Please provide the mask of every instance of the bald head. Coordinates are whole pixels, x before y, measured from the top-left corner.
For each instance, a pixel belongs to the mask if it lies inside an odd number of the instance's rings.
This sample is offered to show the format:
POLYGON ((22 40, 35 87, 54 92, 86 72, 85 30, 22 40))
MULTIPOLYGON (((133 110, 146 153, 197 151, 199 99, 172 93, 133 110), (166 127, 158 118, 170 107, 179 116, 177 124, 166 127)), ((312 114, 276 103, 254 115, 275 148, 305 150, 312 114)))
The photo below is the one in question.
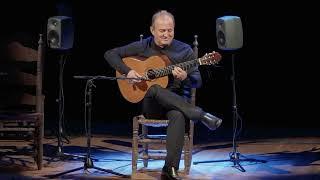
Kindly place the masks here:
POLYGON ((175 24, 175 20, 173 15, 169 12, 165 10, 161 10, 157 12, 153 15, 152 20, 151 26, 154 27, 155 23, 156 20, 161 17, 162 18, 170 18, 172 21, 174 26, 175 24))

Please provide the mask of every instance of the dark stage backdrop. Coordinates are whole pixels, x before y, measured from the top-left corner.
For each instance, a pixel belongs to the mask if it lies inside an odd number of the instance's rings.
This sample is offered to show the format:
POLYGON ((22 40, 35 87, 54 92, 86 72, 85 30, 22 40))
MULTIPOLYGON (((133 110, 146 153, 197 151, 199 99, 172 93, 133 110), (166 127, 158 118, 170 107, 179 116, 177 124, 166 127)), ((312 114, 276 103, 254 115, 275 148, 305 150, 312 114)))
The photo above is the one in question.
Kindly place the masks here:
MULTIPOLYGON (((220 52, 223 57, 218 67, 204 66, 200 67, 205 84, 197 92, 197 104, 204 109, 217 115, 224 119, 224 127, 228 128, 232 127, 232 86, 230 78, 231 66, 231 53, 220 50, 217 46, 215 32, 215 19, 225 15, 233 15, 241 17, 244 33, 244 47, 234 52, 235 58, 237 99, 238 111, 242 118, 244 127, 283 127, 294 128, 305 127, 312 128, 317 126, 317 117, 311 114, 316 111, 315 83, 315 73, 314 68, 311 64, 315 59, 312 55, 312 49, 308 37, 310 32, 305 26, 313 21, 306 14, 303 16, 295 11, 300 8, 281 7, 276 3, 268 1, 250 5, 240 1, 224 0, 226 1, 203 2, 199 1, 191 2, 149 2, 138 1, 134 3, 129 3, 124 1, 112 3, 108 1, 47 1, 41 2, 23 1, 10 1, 7 6, 8 12, 0 12, 5 25, 1 25, 2 37, 2 46, 9 39, 13 37, 22 39, 27 42, 38 40, 37 33, 46 33, 46 24, 49 17, 57 15, 72 16, 75 26, 74 46, 70 51, 64 67, 64 118, 68 131, 82 130, 84 122, 84 93, 85 81, 72 78, 76 75, 96 75, 115 76, 114 72, 105 61, 103 57, 105 51, 114 47, 126 44, 139 39, 139 35, 150 36, 149 27, 152 14, 158 9, 166 9, 172 12, 176 18, 176 39, 192 44, 194 34, 198 35, 199 49, 199 57, 214 50, 220 52)), ((136 104, 131 104, 122 98, 115 81, 100 80, 95 82, 96 87, 93 92, 93 125, 100 124, 106 125, 117 123, 130 127, 132 116, 138 114, 140 107, 136 104)), ((58 106, 56 102, 59 87, 58 78, 60 55, 62 53, 47 48, 46 54, 44 92, 46 96, 46 129, 55 129, 58 119, 58 106)))

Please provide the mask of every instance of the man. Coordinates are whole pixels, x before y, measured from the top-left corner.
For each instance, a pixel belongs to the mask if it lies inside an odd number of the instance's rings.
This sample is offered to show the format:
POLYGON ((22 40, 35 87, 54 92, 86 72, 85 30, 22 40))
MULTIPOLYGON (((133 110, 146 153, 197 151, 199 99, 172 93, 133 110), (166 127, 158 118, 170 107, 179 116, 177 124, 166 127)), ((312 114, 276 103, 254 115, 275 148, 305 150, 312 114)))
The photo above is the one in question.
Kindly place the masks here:
MULTIPOLYGON (((186 120, 190 119, 204 123, 209 129, 214 130, 221 125, 222 120, 208 113, 204 112, 201 108, 194 106, 189 103, 191 91, 192 87, 200 87, 202 83, 200 73, 197 67, 192 68, 186 71, 181 68, 176 66, 172 71, 172 75, 169 75, 169 82, 167 88, 163 88, 159 85, 154 85, 149 88, 142 102, 142 110, 144 115, 148 118, 154 118, 159 115, 165 115, 169 121, 169 125, 167 129, 167 154, 164 166, 162 170, 164 175, 171 179, 179 179, 177 171, 179 167, 179 163, 181 156, 183 145, 186 120)), ((156 55, 164 55, 169 58, 171 64, 175 64, 196 59, 192 49, 189 45, 174 39, 174 33, 175 21, 173 15, 165 10, 161 10, 154 14, 152 18, 152 24, 150 28, 153 37, 149 37, 141 41, 137 41, 124 46, 113 49, 107 51, 104 56, 108 63, 115 69, 123 74, 128 78, 132 78, 128 83, 139 83, 142 75, 137 73, 134 69, 131 69, 123 63, 122 58, 130 56, 150 57, 156 55)))

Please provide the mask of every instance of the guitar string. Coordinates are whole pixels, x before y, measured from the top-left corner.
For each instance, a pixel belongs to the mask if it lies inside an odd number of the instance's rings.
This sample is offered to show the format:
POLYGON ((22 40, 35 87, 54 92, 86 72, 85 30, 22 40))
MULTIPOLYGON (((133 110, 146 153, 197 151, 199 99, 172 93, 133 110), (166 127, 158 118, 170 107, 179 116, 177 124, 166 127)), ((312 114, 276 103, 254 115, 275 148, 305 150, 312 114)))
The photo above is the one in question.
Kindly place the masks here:
MULTIPOLYGON (((203 58, 198 58, 193 60, 181 63, 174 65, 172 65, 162 68, 159 69, 159 68, 152 69, 152 73, 151 71, 148 71, 146 74, 147 77, 144 76, 143 79, 145 80, 149 80, 150 78, 148 77, 153 76, 155 78, 157 78, 165 76, 171 74, 171 73, 174 68, 175 67, 179 67, 183 69, 184 70, 190 69, 192 67, 198 65, 202 65, 202 61, 208 58, 209 57, 201 57, 203 58)), ((211 64, 215 64, 216 62, 217 61, 212 61, 215 63, 208 63, 211 64)))
POLYGON ((180 63, 176 65, 171 65, 164 68, 158 69, 153 69, 153 72, 155 72, 155 76, 157 77, 161 77, 165 76, 169 74, 171 74, 171 73, 175 66, 182 68, 184 70, 190 69, 191 67, 195 66, 199 63, 198 61, 200 58, 196 59, 191 61, 180 63))

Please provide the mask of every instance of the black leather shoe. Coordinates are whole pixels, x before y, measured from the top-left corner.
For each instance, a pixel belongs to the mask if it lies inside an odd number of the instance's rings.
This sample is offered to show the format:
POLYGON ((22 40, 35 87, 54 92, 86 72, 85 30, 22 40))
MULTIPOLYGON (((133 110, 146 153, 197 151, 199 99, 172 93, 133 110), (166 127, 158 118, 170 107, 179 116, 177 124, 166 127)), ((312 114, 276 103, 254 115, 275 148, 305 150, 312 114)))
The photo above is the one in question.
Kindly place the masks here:
POLYGON ((200 121, 211 130, 215 130, 221 125, 222 121, 223 120, 219 118, 214 116, 213 115, 208 113, 204 113, 201 117, 200 121))
POLYGON ((162 170, 161 179, 162 180, 179 180, 183 179, 178 175, 177 169, 173 167, 170 167, 164 166, 162 170))

